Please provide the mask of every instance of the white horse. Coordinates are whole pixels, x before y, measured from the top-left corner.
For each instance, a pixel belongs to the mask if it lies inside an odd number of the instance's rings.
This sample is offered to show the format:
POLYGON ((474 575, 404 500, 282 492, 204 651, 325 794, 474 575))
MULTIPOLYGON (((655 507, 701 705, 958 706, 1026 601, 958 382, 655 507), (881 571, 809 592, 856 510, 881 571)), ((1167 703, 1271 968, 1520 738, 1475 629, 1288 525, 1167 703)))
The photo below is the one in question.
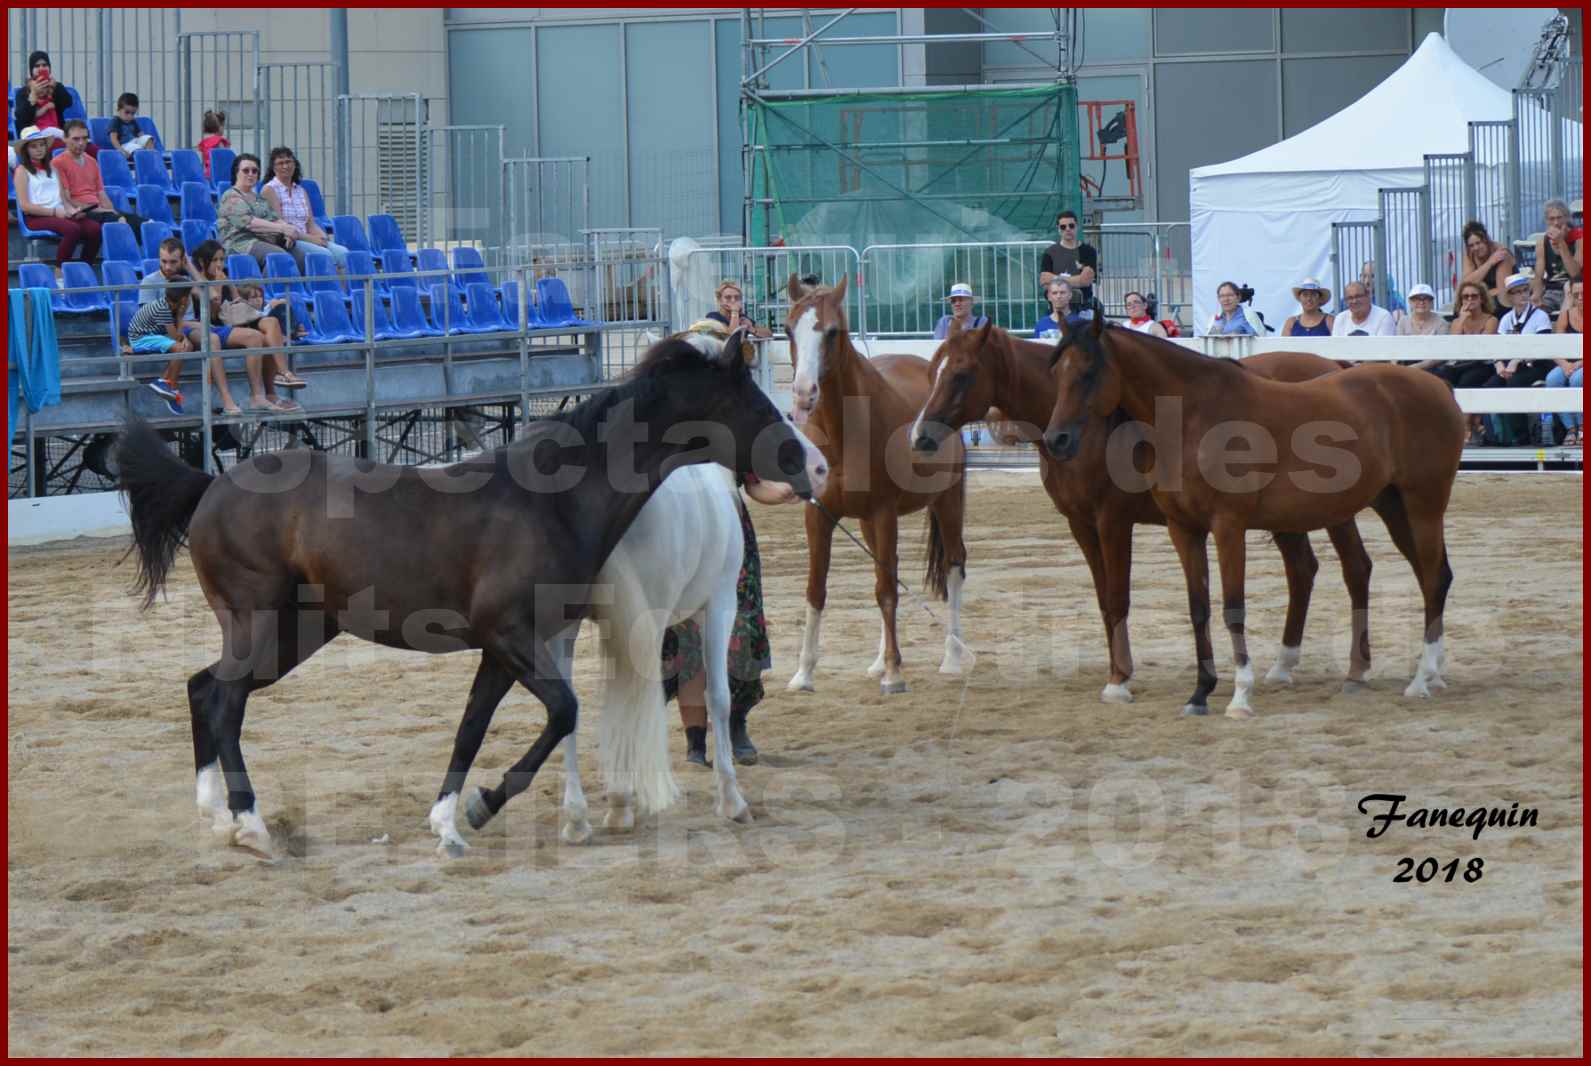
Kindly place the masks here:
MULTIPOLYGON (((728 646, 737 608, 737 584, 745 550, 740 509, 745 506, 730 472, 712 463, 684 467, 672 472, 644 506, 595 579, 601 601, 589 614, 603 629, 603 645, 613 673, 605 685, 598 728, 599 762, 609 801, 604 826, 616 830, 632 829, 637 815, 664 810, 680 796, 668 755, 669 722, 662 688, 660 655, 665 629, 692 618, 702 631, 707 707, 714 737, 717 813, 741 824, 751 821, 749 809, 738 789, 729 733, 728 646)), ((592 832, 578 766, 576 738, 572 732, 563 742, 566 773, 560 828, 561 839, 573 844, 587 842, 592 832)), ((828 470, 821 452, 798 432, 806 451, 806 466, 817 494, 828 470)), ((723 340, 700 332, 687 338, 711 356, 721 353, 723 340)))

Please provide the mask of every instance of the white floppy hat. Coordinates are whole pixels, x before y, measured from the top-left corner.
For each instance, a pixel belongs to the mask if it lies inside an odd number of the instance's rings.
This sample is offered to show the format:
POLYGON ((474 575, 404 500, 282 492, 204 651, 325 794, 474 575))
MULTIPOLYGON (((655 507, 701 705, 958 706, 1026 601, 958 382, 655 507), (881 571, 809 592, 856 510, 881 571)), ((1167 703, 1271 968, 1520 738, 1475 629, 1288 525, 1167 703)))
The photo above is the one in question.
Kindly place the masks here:
POLYGON ((954 283, 951 288, 945 299, 951 299, 959 297, 965 297, 971 299, 975 298, 972 288, 967 283, 954 283))
POLYGON ((35 140, 44 139, 63 139, 64 135, 61 129, 52 126, 41 129, 36 126, 29 126, 22 130, 13 143, 19 145, 35 140))
POLYGON ((1532 280, 1532 275, 1524 272, 1520 272, 1511 275, 1506 278, 1504 285, 1505 291, 1510 291, 1518 287, 1530 284, 1532 280))
POLYGON ((1435 294, 1433 289, 1429 285, 1422 283, 1417 283, 1409 289, 1408 298, 1423 297, 1435 300, 1435 294))
POLYGON ((1330 303, 1332 296, 1331 291, 1314 278, 1306 278, 1301 284, 1291 289, 1295 299, 1300 299, 1300 293, 1307 290, 1322 293, 1322 304, 1330 303))

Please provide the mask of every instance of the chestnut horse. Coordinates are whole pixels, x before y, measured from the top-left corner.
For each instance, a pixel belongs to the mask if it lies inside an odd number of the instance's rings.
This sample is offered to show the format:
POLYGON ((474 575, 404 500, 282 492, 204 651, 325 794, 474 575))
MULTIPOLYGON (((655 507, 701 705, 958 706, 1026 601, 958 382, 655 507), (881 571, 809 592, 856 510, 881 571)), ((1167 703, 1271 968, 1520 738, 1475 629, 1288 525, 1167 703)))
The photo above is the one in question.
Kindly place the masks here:
POLYGON ((791 305, 786 324, 795 372, 791 418, 828 460, 828 483, 816 500, 823 506, 806 509, 806 531, 809 553, 806 621, 798 669, 788 688, 812 691, 835 521, 844 517, 859 518, 865 542, 875 558, 875 597, 883 619, 879 655, 867 674, 880 678, 883 693, 906 692, 896 631, 898 516, 927 508, 929 531, 926 583, 949 604, 950 620, 940 673, 961 674, 965 667, 959 617, 966 553, 962 535, 965 498, 965 451, 959 438, 932 459, 913 455, 908 434, 931 385, 928 361, 912 355, 863 356, 851 343, 844 301, 848 281, 843 276, 834 288, 806 287, 793 274, 787 283, 791 305))
MULTIPOLYGON (((1166 519, 1131 460, 1132 450, 1144 436, 1118 411, 1087 433, 1074 460, 1063 464, 1039 448, 1041 480, 1057 511, 1065 518, 1090 568, 1107 637, 1111 675, 1100 696, 1103 702, 1128 703, 1134 698, 1128 686, 1134 668, 1128 632, 1133 525, 1165 525, 1166 519)), ((1015 338, 990 323, 976 330, 950 336, 933 356, 934 385, 912 434, 915 450, 932 453, 947 436, 996 406, 1021 440, 1037 441, 1058 397, 1049 365, 1054 345, 1015 338)), ((1266 679, 1289 684, 1301 656, 1302 637, 1318 564, 1306 534, 1285 532, 1274 535, 1287 575, 1289 602, 1279 657, 1266 679)), ((1340 558, 1353 609, 1353 634, 1347 688, 1359 686, 1369 666, 1368 609, 1371 562, 1353 520, 1328 530, 1340 558)), ((1304 381, 1341 369, 1336 362, 1306 353, 1269 353, 1244 360, 1249 370, 1279 381, 1304 381)))
POLYGON ((1365 365, 1297 384, 1268 380, 1241 363, 1207 358, 1152 336, 1098 323, 1065 332, 1053 355, 1058 396, 1042 442, 1056 460, 1075 462, 1089 425, 1105 421, 1119 408, 1147 427, 1157 455, 1149 489, 1164 515, 1185 574, 1197 656, 1197 685, 1183 713, 1207 714, 1206 698, 1217 682, 1209 631, 1207 538, 1214 533, 1221 575, 1224 617, 1234 648, 1236 690, 1225 714, 1248 719, 1253 673, 1246 650, 1244 585, 1246 530, 1299 533, 1348 523, 1363 507, 1374 507, 1413 569, 1424 599, 1424 648, 1406 697, 1426 697, 1441 680, 1443 612, 1452 577, 1445 549, 1443 519, 1463 450, 1467 423, 1448 385, 1428 374, 1396 365, 1365 365))

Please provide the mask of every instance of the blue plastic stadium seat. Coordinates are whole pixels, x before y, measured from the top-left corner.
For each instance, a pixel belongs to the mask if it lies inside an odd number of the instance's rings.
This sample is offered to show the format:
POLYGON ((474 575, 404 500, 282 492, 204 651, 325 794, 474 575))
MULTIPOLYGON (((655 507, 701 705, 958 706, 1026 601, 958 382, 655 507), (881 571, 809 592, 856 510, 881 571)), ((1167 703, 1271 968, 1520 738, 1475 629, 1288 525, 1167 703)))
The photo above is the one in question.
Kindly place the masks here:
POLYGON ((138 272, 141 278, 146 278, 153 274, 159 273, 159 262, 158 258, 144 258, 139 265, 138 272))
POLYGON ((213 224, 218 218, 209 186, 203 182, 188 180, 182 183, 181 210, 184 222, 191 220, 199 220, 213 224))
POLYGON ((163 222, 151 220, 144 223, 141 230, 142 254, 145 259, 154 259, 158 261, 159 251, 159 245, 166 239, 174 235, 176 231, 174 227, 163 222))
POLYGON ((165 194, 159 187, 148 184, 140 184, 137 188, 136 206, 138 214, 149 220, 160 221, 175 229, 176 222, 165 194))
POLYGON ((90 131, 91 143, 102 150, 116 151, 112 145, 109 136, 110 131, 113 121, 112 117, 90 117, 88 121, 90 131))
POLYGON ((433 319, 440 328, 444 326, 449 334, 468 334, 488 332, 490 328, 483 328, 472 323, 466 313, 460 294, 449 285, 438 284, 431 287, 430 297, 433 319))
POLYGON ((312 279, 307 282, 311 292, 327 292, 335 295, 340 299, 347 293, 346 284, 338 277, 335 261, 329 253, 321 252, 305 252, 305 277, 312 279))
POLYGON ((485 265, 479 251, 472 247, 462 246, 454 248, 453 255, 454 268, 458 276, 458 283, 461 288, 478 283, 487 285, 495 289, 485 271, 485 265))
POLYGON ((113 298, 112 311, 125 313, 125 318, 119 323, 119 335, 125 335, 126 326, 138 305, 138 297, 137 288, 139 279, 136 268, 130 263, 119 260, 107 260, 102 263, 102 276, 105 286, 127 286, 105 296, 113 298))
MULTIPOLYGON (((518 281, 504 281, 501 287, 501 305, 503 317, 512 329, 518 329, 518 318, 519 288, 518 281)), ((534 329, 536 323, 536 309, 533 293, 527 293, 528 297, 526 313, 527 324, 534 329)))
POLYGON ((135 265, 140 262, 143 256, 132 228, 128 223, 118 221, 102 225, 102 259, 106 261, 116 260, 135 265))
POLYGON ((26 288, 42 287, 50 290, 52 309, 57 312, 65 311, 66 307, 63 294, 57 283, 53 267, 43 263, 23 263, 18 266, 18 276, 21 287, 26 288))
POLYGON ((300 183, 307 195, 312 216, 324 232, 331 235, 333 228, 331 219, 327 213, 321 189, 317 181, 313 179, 301 178, 300 183))
MULTIPOLYGON (((418 250, 416 267, 419 272, 449 271, 446 255, 441 250, 427 247, 418 250)), ((450 273, 445 276, 437 275, 421 278, 419 283, 426 288, 446 280, 457 286, 457 279, 450 273)))
POLYGON ((513 328, 504 318, 498 304, 498 297, 491 287, 482 283, 474 283, 466 286, 467 309, 470 323, 484 330, 499 331, 513 328))
POLYGON ((180 187, 189 181, 198 184, 208 192, 212 186, 205 174, 202 157, 198 151, 191 149, 176 149, 171 152, 171 172, 173 183, 180 187))
POLYGON ((184 218, 181 224, 181 235, 186 253, 191 255, 196 248, 207 240, 214 239, 216 234, 215 224, 201 218, 197 219, 184 218))
POLYGON ((108 300, 109 294, 101 292, 84 292, 79 290, 99 287, 100 282, 91 265, 80 261, 70 261, 62 265, 63 301, 65 310, 75 313, 94 313, 106 311, 109 305, 108 300))
POLYGON ((96 158, 100 170, 102 182, 108 196, 120 211, 134 211, 136 193, 136 183, 125 159, 119 151, 106 147, 96 158))
POLYGON ((135 151, 132 156, 136 180, 138 185, 151 185, 161 190, 163 194, 173 198, 180 197, 180 190, 174 185, 164 164, 160 152, 146 148, 135 151))
POLYGON ((344 343, 363 340, 362 332, 356 329, 349 315, 347 307, 342 300, 332 293, 321 291, 314 294, 314 314, 308 339, 309 343, 322 344, 344 343))
POLYGON ((51 231, 34 229, 28 226, 23 213, 19 210, 14 212, 19 231, 25 239, 38 240, 59 241, 59 235, 51 231))
POLYGON ((62 122, 73 119, 79 119, 87 122, 89 117, 79 92, 74 86, 63 85, 72 101, 60 115, 62 122))
POLYGON ((415 288, 418 284, 407 251, 387 249, 380 254, 383 276, 383 280, 377 287, 386 295, 390 295, 391 290, 401 287, 415 288))
POLYGON ((147 116, 138 116, 135 121, 141 133, 149 135, 153 146, 153 150, 165 155, 166 149, 155 122, 147 116))
POLYGON ((263 286, 264 279, 258 263, 250 254, 227 254, 226 265, 226 270, 228 278, 234 281, 251 280, 259 283, 263 286))
POLYGON ((296 293, 302 298, 307 298, 310 289, 301 281, 302 276, 293 257, 285 252, 267 254, 265 275, 268 280, 265 286, 266 295, 270 299, 282 298, 290 293, 296 293))
POLYGON ((433 337, 442 335, 442 331, 434 326, 429 320, 420 301, 418 288, 400 287, 392 291, 392 313, 394 325, 403 335, 411 337, 433 337))
POLYGON ((209 180, 218 197, 232 185, 232 166, 237 154, 233 149, 217 147, 210 151, 210 171, 209 180))
POLYGON ((596 325, 575 315, 567 288, 562 279, 554 276, 537 279, 537 313, 536 324, 543 327, 587 327, 596 325))
POLYGON ((385 253, 389 251, 398 251, 407 255, 407 245, 395 217, 389 214, 370 214, 367 219, 371 251, 385 258, 385 253))
MULTIPOLYGON (((379 298, 373 303, 372 313, 376 340, 410 339, 438 335, 433 331, 428 330, 423 322, 399 323, 379 298)), ((364 294, 356 291, 353 295, 352 317, 357 327, 362 328, 364 321, 364 294)), ((417 290, 394 290, 412 294, 415 308, 419 306, 417 290)), ((398 304, 394 298, 394 312, 398 304)))
POLYGON ((336 242, 353 251, 373 253, 372 246, 359 219, 351 215, 333 215, 333 235, 336 242))

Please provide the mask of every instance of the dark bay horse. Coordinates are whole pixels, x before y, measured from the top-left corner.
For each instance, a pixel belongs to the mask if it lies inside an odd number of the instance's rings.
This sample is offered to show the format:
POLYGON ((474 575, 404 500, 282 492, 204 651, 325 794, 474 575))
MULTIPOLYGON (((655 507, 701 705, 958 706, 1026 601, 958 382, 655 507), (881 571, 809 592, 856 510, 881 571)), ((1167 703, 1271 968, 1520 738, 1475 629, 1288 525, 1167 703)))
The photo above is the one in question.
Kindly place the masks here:
MULTIPOLYGON (((1128 683, 1134 669, 1127 624, 1130 604, 1133 525, 1165 525, 1166 520, 1131 457, 1136 442, 1144 439, 1120 410, 1089 427, 1073 460, 1061 463, 1039 448, 1041 480, 1057 510, 1066 520, 1089 565, 1107 637, 1111 673, 1100 698, 1105 702, 1132 702, 1128 683)), ((1054 408, 1058 393, 1050 365, 1054 345, 1015 338, 989 323, 974 331, 950 335, 933 356, 934 386, 912 435, 916 450, 931 452, 964 424, 981 419, 992 405, 1020 439, 1037 442, 1054 408)), ((1300 659, 1302 638, 1318 563, 1305 533, 1276 533, 1290 593, 1279 658, 1266 680, 1289 683, 1300 659)), ((1353 520, 1327 530, 1340 558, 1353 609, 1353 642, 1347 686, 1360 685, 1369 666, 1368 608, 1371 562, 1353 520)), ((1279 381, 1304 381, 1341 369, 1336 362, 1306 353, 1267 353, 1244 360, 1250 371, 1279 381)))
POLYGON ((886 693, 906 692, 896 631, 898 516, 927 508, 929 529, 927 584, 949 604, 950 621, 940 673, 959 674, 965 669, 959 615, 967 552, 962 537, 965 500, 965 453, 959 438, 934 457, 913 454, 908 433, 931 386, 928 361, 912 355, 863 356, 851 342, 844 302, 848 279, 843 277, 833 288, 807 287, 793 274, 787 283, 791 306, 786 323, 794 369, 792 418, 829 460, 828 485, 818 497, 824 508, 808 507, 805 520, 809 555, 806 623, 798 670, 789 683, 790 690, 813 690, 835 518, 859 518, 866 544, 875 557, 875 596, 883 620, 878 658, 868 670, 886 693))
POLYGON ((182 464, 146 423, 132 420, 118 441, 116 453, 147 607, 165 583, 178 548, 186 539, 203 592, 222 629, 222 657, 187 682, 200 806, 233 843, 268 855, 271 842, 245 768, 240 738, 248 697, 284 677, 342 631, 390 647, 436 653, 478 649, 481 659, 430 823, 447 845, 460 843, 452 824, 461 790, 497 705, 516 681, 546 705, 547 725, 495 790, 478 789, 464 806, 477 830, 529 784, 549 753, 576 728, 577 701, 568 679, 568 642, 593 602, 593 580, 644 504, 674 467, 711 461, 789 483, 808 496, 821 468, 808 475, 801 436, 757 386, 733 337, 718 360, 675 338, 655 344, 627 379, 565 414, 531 424, 518 440, 491 453, 439 469, 389 466, 311 450, 260 454, 215 477, 182 464))
POLYGON ((1075 462, 1089 426, 1107 419, 1119 408, 1148 428, 1158 460, 1150 484, 1185 572, 1198 666, 1198 684, 1183 713, 1207 714, 1207 697, 1217 682, 1209 633, 1207 537, 1214 534, 1221 574, 1224 617, 1234 648, 1236 691, 1225 713, 1234 718, 1249 718, 1253 671, 1247 654, 1244 613, 1245 535, 1248 528, 1295 534, 1342 525, 1367 506, 1375 509, 1414 571, 1424 599, 1424 648, 1406 697, 1430 696, 1430 687, 1441 687, 1443 612, 1451 578, 1442 522, 1463 450, 1467 423, 1448 385, 1431 375, 1397 365, 1365 365, 1301 383, 1280 383, 1254 373, 1243 363, 1208 358, 1154 337, 1098 322, 1064 333, 1054 352, 1058 396, 1042 444, 1057 461, 1075 462))

